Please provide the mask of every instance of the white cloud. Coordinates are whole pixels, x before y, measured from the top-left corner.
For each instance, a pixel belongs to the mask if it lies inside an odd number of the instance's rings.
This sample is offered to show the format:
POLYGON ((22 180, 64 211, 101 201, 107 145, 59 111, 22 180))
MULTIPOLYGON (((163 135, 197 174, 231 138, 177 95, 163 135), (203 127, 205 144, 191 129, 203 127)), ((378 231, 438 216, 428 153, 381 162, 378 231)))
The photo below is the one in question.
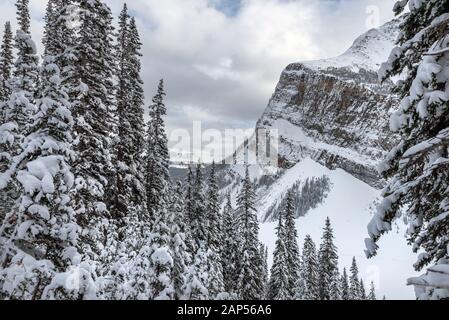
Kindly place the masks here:
MULTIPOLYGON (((371 17, 366 9, 375 2, 371 0, 341 0, 338 5, 329 6, 330 0, 245 0, 236 15, 228 15, 216 9, 211 0, 133 0, 127 4, 137 18, 144 46, 143 77, 145 81, 146 98, 149 102, 160 78, 164 77, 167 85, 168 124, 171 129, 179 127, 191 128, 191 119, 207 121, 205 126, 218 128, 231 127, 250 127, 262 113, 284 67, 291 62, 333 56, 342 53, 356 37, 367 29, 367 22, 371 17)), ((42 21, 46 0, 30 0, 33 19, 33 34, 37 40, 42 34, 42 21)), ((384 22, 392 18, 391 8, 396 0, 378 0, 374 3, 379 9, 379 22, 384 22)), ((0 16, 3 21, 13 18, 15 13, 14 0, 3 0, 0 5, 0 16)), ((106 0, 117 17, 123 3, 121 0, 106 0)))

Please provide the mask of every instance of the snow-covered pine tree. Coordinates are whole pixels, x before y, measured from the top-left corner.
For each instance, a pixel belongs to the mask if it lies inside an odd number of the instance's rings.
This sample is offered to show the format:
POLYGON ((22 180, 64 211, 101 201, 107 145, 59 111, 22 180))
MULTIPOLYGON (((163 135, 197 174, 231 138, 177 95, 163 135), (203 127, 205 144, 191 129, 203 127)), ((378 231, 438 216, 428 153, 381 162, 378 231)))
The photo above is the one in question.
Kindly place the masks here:
POLYGON ((152 231, 151 244, 152 253, 151 253, 149 266, 150 268, 150 286, 151 298, 154 300, 173 300, 175 295, 172 275, 174 263, 173 258, 173 253, 171 249, 171 237, 170 222, 168 218, 169 215, 166 208, 162 208, 155 212, 154 213, 154 223, 152 231))
POLYGON ((260 254, 262 267, 261 272, 262 270, 262 276, 261 274, 263 293, 263 299, 266 299, 267 295, 269 279, 268 258, 268 247, 261 243, 260 246, 260 254))
POLYGON ((55 37, 53 36, 49 36, 53 33, 51 29, 54 25, 55 20, 58 18, 57 14, 57 10, 56 8, 58 0, 48 0, 46 8, 46 10, 44 18, 45 25, 44 26, 44 31, 42 41, 44 48, 44 54, 48 54, 48 50, 53 51, 55 44, 50 37, 55 37))
POLYGON ((195 179, 192 167, 190 164, 188 167, 188 172, 185 180, 184 195, 185 200, 184 209, 184 214, 187 220, 187 227, 191 230, 193 218, 193 199, 194 181, 195 179))
POLYGON ((219 191, 216 173, 216 166, 214 161, 211 166, 208 182, 206 216, 207 224, 207 239, 208 257, 209 285, 208 290, 211 298, 219 297, 224 295, 224 284, 222 258, 222 242, 223 238, 222 227, 222 220, 219 199, 219 191))
POLYGON ((306 286, 304 270, 303 271, 302 264, 300 270, 295 286, 295 293, 294 300, 305 300, 306 286))
POLYGON ((236 212, 232 206, 231 195, 227 194, 227 201, 223 211, 223 243, 222 248, 223 276, 225 288, 225 291, 233 294, 236 290, 237 279, 236 279, 238 260, 237 262, 238 257, 239 243, 238 238, 239 234, 237 230, 238 220, 237 222, 236 212))
POLYGON ((110 215, 106 203, 106 192, 114 170, 111 160, 111 136, 114 131, 113 123, 114 88, 113 84, 114 64, 112 36, 113 31, 112 22, 112 15, 110 10, 101 0, 78 0, 79 12, 79 26, 77 43, 75 51, 77 56, 76 69, 72 75, 73 81, 78 83, 76 91, 71 94, 77 98, 72 101, 72 110, 74 118, 74 128, 76 139, 74 144, 75 158, 74 164, 75 184, 74 200, 79 224, 83 230, 79 244, 81 252, 87 257, 95 261, 99 261, 99 257, 103 254, 105 245, 108 240, 108 234, 112 236, 108 229, 110 215))
POLYGON ((55 0, 53 6, 54 15, 55 19, 54 23, 60 31, 58 37, 64 40, 63 43, 59 42, 53 42, 53 44, 48 44, 47 49, 52 47, 59 52, 63 51, 65 53, 57 56, 57 63, 59 67, 60 65, 62 85, 69 96, 69 101, 73 106, 77 101, 81 91, 79 73, 77 72, 78 56, 78 51, 77 53, 79 39, 76 33, 79 31, 77 22, 73 21, 74 17, 74 11, 78 0, 71 0, 59 1, 55 0))
MULTIPOLYGON (((56 44, 54 41, 56 37, 55 34, 48 36, 53 32, 49 28, 53 28, 55 19, 57 19, 55 7, 58 0, 48 0, 45 13, 44 20, 44 31, 42 41, 44 48, 44 56, 49 54, 48 50, 55 52, 54 48, 56 44), (50 36, 54 39, 49 39, 50 36)), ((45 88, 45 84, 42 83, 39 73, 38 83, 37 81, 36 85, 36 89, 34 93, 36 99, 40 99, 44 96, 41 95, 45 88)))
POLYGON ((131 150, 132 146, 131 123, 129 118, 130 112, 130 99, 133 93, 133 90, 130 83, 130 75, 128 71, 131 66, 129 57, 131 53, 129 49, 130 32, 129 31, 129 20, 130 18, 126 2, 118 18, 118 24, 117 43, 115 47, 115 77, 117 81, 116 90, 116 110, 115 115, 117 122, 116 130, 112 144, 112 159, 116 175, 110 183, 114 184, 108 186, 107 199, 110 213, 117 225, 120 235, 124 232, 123 228, 126 224, 126 220, 132 210, 130 201, 132 190, 131 184, 135 178, 132 174, 130 165, 134 158, 131 150))
POLYGON ((15 201, 19 197, 21 188, 14 177, 17 172, 17 166, 20 162, 13 159, 22 154, 24 138, 31 122, 31 118, 36 111, 34 100, 35 91, 38 75, 38 60, 36 46, 31 37, 29 28, 30 22, 27 0, 20 0, 16 2, 17 12, 17 17, 19 24, 19 28, 16 33, 15 42, 15 47, 18 51, 14 66, 13 75, 10 84, 11 93, 7 102, 4 106, 4 123, 0 125, 0 190, 5 201, 2 206, 3 224, 0 233, 0 241, 11 236, 16 218, 11 209, 15 201), (6 215, 11 213, 10 221, 6 221, 6 215))
MULTIPOLYGON (((80 82, 71 83, 69 78, 73 76, 76 63, 75 47, 76 39, 75 30, 69 24, 71 6, 73 5, 73 0, 59 1, 61 0, 48 0, 46 16, 44 18, 45 23, 43 43, 44 45, 44 54, 53 56, 54 62, 59 68, 60 72, 61 84, 62 90, 68 94, 75 90, 80 82)), ((41 90, 45 90, 45 80, 40 80, 39 83, 41 90)), ((69 95, 68 101, 72 105, 73 99, 69 95)), ((36 96, 42 96, 39 91, 36 96)))
POLYGON ((294 299, 295 295, 296 287, 296 282, 299 276, 300 268, 300 255, 298 243, 298 234, 295 223, 295 217, 294 194, 290 191, 287 196, 286 206, 284 210, 285 226, 285 234, 284 232, 285 239, 284 241, 287 255, 288 277, 289 284, 288 287, 289 295, 289 299, 294 299))
POLYGON ((223 238, 222 229, 222 219, 219 200, 219 191, 216 173, 216 165, 214 161, 210 168, 210 170, 208 182, 206 200, 207 198, 207 205, 206 210, 207 214, 208 230, 207 234, 208 238, 208 247, 211 248, 220 254, 220 260, 221 258, 221 242, 223 238))
POLYGON ((193 260, 191 265, 189 266, 187 275, 185 297, 186 300, 209 300, 208 283, 208 273, 207 268, 208 264, 207 257, 207 253, 201 246, 193 256, 193 260))
MULTIPOLYGON (((65 54, 47 47, 41 73, 42 89, 41 98, 36 100, 38 111, 30 128, 30 132, 24 141, 22 154, 13 160, 18 162, 17 167, 22 168, 15 177, 21 186, 19 205, 15 215, 15 228, 8 241, 8 255, 3 262, 2 279, 2 294, 10 299, 92 299, 97 297, 92 265, 83 261, 78 251, 78 227, 71 194, 74 183, 74 176, 71 170, 70 164, 74 156, 72 149, 73 133, 73 120, 67 95, 61 86, 60 71, 56 62, 58 54, 65 54)), ((47 43, 60 41, 59 30, 53 19, 47 21, 47 43)))
MULTIPOLYGON (((18 51, 16 62, 14 68, 14 74, 12 86, 15 86, 21 89, 27 94, 26 97, 30 102, 34 103, 34 96, 38 87, 39 77, 38 67, 39 63, 36 46, 31 37, 30 23, 29 0, 17 0, 16 5, 17 11, 18 29, 16 33, 15 47, 18 51), (18 84, 16 81, 19 79, 18 84)), ((28 115, 32 114, 32 110, 23 110, 22 112, 28 111, 28 115)))
POLYGON ((404 15, 397 47, 393 50, 387 63, 382 66, 380 74, 381 79, 386 80, 395 75, 405 75, 405 79, 399 82, 395 91, 403 99, 399 108, 391 117, 391 130, 399 132, 401 138, 399 144, 393 148, 380 168, 382 173, 390 182, 383 193, 384 199, 378 207, 378 211, 369 226, 370 239, 366 240, 368 257, 374 256, 378 248, 377 243, 381 236, 392 229, 392 223, 405 215, 409 224, 408 239, 413 245, 413 251, 421 253, 415 266, 417 271, 432 263, 437 265, 429 269, 429 274, 419 278, 409 280, 410 284, 416 285, 418 299, 441 299, 449 297, 449 288, 447 284, 449 277, 449 255, 448 251, 449 239, 449 172, 448 168, 449 116, 449 73, 447 69, 449 58, 449 0, 403 0, 396 3, 394 10, 397 15, 402 14, 408 4, 408 12, 404 15), (433 279, 434 269, 439 275, 439 280, 433 279), (444 268, 446 276, 440 276, 444 268), (438 285, 446 279, 446 285, 438 285))
POLYGON ((349 291, 349 300, 360 300, 361 295, 361 291, 359 279, 359 272, 357 264, 355 257, 354 256, 353 261, 350 269, 350 273, 351 273, 349 278, 350 282, 349 291))
POLYGON ((188 173, 184 185, 184 193, 183 191, 184 199, 184 203, 183 214, 186 220, 185 228, 186 228, 185 232, 187 236, 187 240, 186 243, 187 247, 187 251, 193 256, 195 253, 195 241, 193 238, 193 232, 192 234, 194 218, 193 207, 193 195, 195 178, 193 173, 192 166, 188 165, 188 173))
POLYGON ((30 32, 30 21, 29 4, 29 0, 17 0, 15 6, 16 4, 17 12, 17 20, 19 27, 20 30, 25 33, 29 34, 30 32))
POLYGON ((261 300, 263 293, 263 289, 260 277, 262 266, 258 264, 259 248, 259 242, 258 237, 259 231, 259 227, 255 203, 256 197, 251 179, 250 180, 249 169, 247 166, 246 172, 241 191, 237 200, 239 219, 238 229, 240 234, 240 246, 237 272, 238 276, 237 283, 237 293, 239 298, 245 300, 261 300))
POLYGON ((333 231, 329 217, 326 220, 324 229, 323 230, 322 243, 320 247, 319 254, 319 276, 320 298, 322 300, 329 300, 331 295, 330 288, 332 280, 332 277, 338 268, 338 255, 336 246, 334 244, 334 238, 333 231))
POLYGON ((204 179, 202 169, 202 165, 198 164, 196 168, 195 175, 193 182, 192 188, 191 215, 190 219, 191 229, 191 233, 193 240, 196 244, 197 249, 200 246, 207 250, 208 230, 208 225, 207 221, 205 200, 204 187, 204 179))
POLYGON ((173 197, 171 201, 169 215, 170 213, 171 237, 172 240, 171 245, 171 250, 173 253, 173 265, 172 274, 174 293, 174 299, 180 300, 185 298, 187 276, 188 268, 191 262, 192 258, 187 250, 186 239, 188 235, 186 232, 186 220, 184 214, 184 208, 183 189, 182 185, 179 181, 171 193, 173 197))
POLYGON ((350 300, 350 290, 348 274, 347 273, 346 268, 344 268, 343 271, 343 273, 341 277, 341 296, 342 300, 350 300))
POLYGON ((133 125, 132 130, 133 147, 132 151, 135 156, 134 164, 135 168, 133 168, 135 177, 133 188, 133 199, 132 199, 134 206, 139 206, 140 201, 145 203, 141 205, 142 209, 138 208, 146 215, 148 214, 148 209, 146 208, 146 192, 145 188, 146 178, 144 173, 146 164, 144 157, 144 148, 141 147, 145 144, 145 139, 144 104, 144 98, 143 81, 141 77, 141 69, 142 45, 137 27, 135 18, 131 17, 129 28, 130 36, 131 38, 129 42, 130 50, 131 51, 130 60, 131 67, 129 71, 131 75, 131 83, 133 91, 133 95, 131 97, 131 107, 130 111, 133 125))
POLYGON ((377 300, 376 295, 376 290, 374 282, 371 282, 369 295, 368 296, 368 300, 373 300, 371 301, 377 300))
POLYGON ((140 53, 141 47, 140 38, 134 18, 130 18, 125 4, 119 18, 119 27, 118 38, 115 55, 118 61, 117 71, 117 90, 116 95, 118 124, 117 129, 117 135, 113 145, 113 158, 116 168, 116 176, 113 180, 114 186, 109 188, 108 201, 113 219, 109 227, 114 235, 109 237, 107 246, 113 249, 113 252, 106 253, 106 258, 113 267, 109 272, 108 278, 118 278, 114 282, 123 282, 123 278, 131 277, 133 295, 143 299, 149 294, 142 291, 148 286, 148 279, 141 274, 149 271, 143 267, 141 260, 147 258, 146 254, 150 252, 144 243, 149 236, 151 220, 146 206, 145 173, 145 164, 142 146, 145 142, 143 113, 144 97, 140 73, 141 69, 140 53), (126 267, 128 261, 134 260, 134 253, 141 251, 137 256, 137 267, 142 269, 137 275, 141 287, 135 288, 137 283, 129 273, 122 276, 120 270, 133 271, 126 267))
POLYGON ((303 287, 303 295, 302 300, 319 300, 319 270, 317 254, 316 250, 316 246, 311 237, 308 234, 305 239, 303 251, 302 256, 302 261, 301 265, 304 289, 303 287))
POLYGON ((165 96, 164 85, 164 81, 160 80, 157 93, 153 98, 149 113, 150 119, 148 124, 147 141, 146 168, 146 184, 147 206, 151 216, 164 206, 166 189, 170 181, 169 168, 169 163, 168 140, 166 134, 163 116, 166 115, 166 107, 164 103, 165 96))
POLYGON ((143 154, 144 134, 143 105, 144 101, 141 76, 140 51, 141 47, 140 38, 134 19, 130 19, 126 3, 119 17, 118 43, 116 47, 116 56, 118 61, 117 72, 118 83, 116 93, 116 97, 118 121, 117 140, 114 146, 114 159, 116 166, 115 191, 111 200, 111 213, 121 228, 126 227, 126 218, 131 214, 145 215, 146 206, 142 206, 145 199, 145 188, 143 154))
POLYGON ((360 279, 360 283, 359 281, 360 287, 360 300, 367 300, 366 290, 363 279, 360 279))
POLYGON ((10 81, 12 76, 13 60, 13 35, 10 22, 9 21, 4 24, 4 31, 3 38, 0 50, 0 126, 5 122, 4 114, 3 105, 9 98, 11 93, 10 86, 10 81))
MULTIPOLYGON (((151 243, 153 234, 149 224, 141 221, 136 224, 136 229, 139 230, 138 234, 139 238, 134 257, 134 253, 128 253, 125 263, 125 269, 121 272, 124 276, 123 283, 124 285, 117 287, 115 279, 119 279, 120 275, 113 274, 112 283, 107 283, 108 288, 105 290, 113 299, 117 299, 119 294, 123 294, 123 299, 136 300, 150 300, 152 297, 152 281, 153 273, 151 267, 152 255, 154 252, 151 243), (113 292, 110 295, 111 287, 113 292)), ((115 264, 120 267, 120 262, 115 264)), ((111 271, 115 271, 113 268, 111 271)))
POLYGON ((280 213, 278 225, 276 229, 277 238, 274 252, 273 263, 271 270, 271 276, 269 281, 268 292, 267 296, 269 300, 288 300, 290 297, 289 282, 290 278, 288 260, 288 256, 285 244, 286 235, 285 232, 284 220, 284 215, 280 213))
POLYGON ((330 283, 329 292, 329 300, 334 300, 332 301, 339 300, 343 300, 342 297, 341 277, 339 272, 338 269, 335 269, 333 274, 332 274, 330 283))
MULTIPOLYGON (((4 33, 0 51, 0 132, 6 121, 7 102, 11 94, 10 83, 12 75, 13 61, 13 35, 10 22, 5 22, 4 33)), ((0 207, 0 226, 2 225, 4 218, 12 205, 13 199, 6 190, 0 190, 0 200, 2 204, 0 207)), ((3 141, 0 135, 0 174, 7 170, 8 161, 7 154, 2 154, 5 146, 1 146, 7 141, 3 141)))

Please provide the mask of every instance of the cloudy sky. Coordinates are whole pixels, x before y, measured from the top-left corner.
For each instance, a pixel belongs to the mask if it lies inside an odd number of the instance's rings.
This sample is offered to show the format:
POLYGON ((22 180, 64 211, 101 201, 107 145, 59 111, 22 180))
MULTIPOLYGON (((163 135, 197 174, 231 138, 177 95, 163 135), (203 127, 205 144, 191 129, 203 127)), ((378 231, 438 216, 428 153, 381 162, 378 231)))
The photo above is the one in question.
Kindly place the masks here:
MULTIPOLYGON (((169 130, 192 128, 192 121, 199 120, 205 128, 251 128, 263 111, 274 89, 282 69, 290 63, 305 60, 324 58, 339 55, 347 49, 358 35, 392 18, 391 8, 396 0, 163 0, 133 0, 127 2, 131 12, 137 19, 144 45, 143 75, 147 102, 154 94, 158 80, 163 77, 166 81, 168 114, 167 119, 169 130)), ((35 40, 40 42, 42 31, 42 21, 46 0, 30 0, 33 21, 32 26, 35 40)), ((1 22, 15 18, 14 0, 2 0, 0 6, 1 22)), ((106 0, 117 16, 123 4, 123 0, 106 0)))

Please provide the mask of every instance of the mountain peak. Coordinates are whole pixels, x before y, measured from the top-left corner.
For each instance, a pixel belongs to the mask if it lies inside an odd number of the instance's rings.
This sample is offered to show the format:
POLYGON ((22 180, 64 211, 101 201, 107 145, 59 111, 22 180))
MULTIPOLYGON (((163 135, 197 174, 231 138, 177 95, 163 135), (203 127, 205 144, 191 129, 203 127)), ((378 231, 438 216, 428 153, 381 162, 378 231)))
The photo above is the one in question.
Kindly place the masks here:
POLYGON ((358 73, 362 69, 369 71, 377 72, 381 64, 386 61, 393 47, 399 32, 400 19, 395 19, 385 24, 378 28, 371 29, 366 32, 357 38, 349 49, 344 53, 337 57, 326 59, 302 62, 303 65, 313 70, 325 72, 330 69, 340 68, 349 69, 350 71, 358 73))

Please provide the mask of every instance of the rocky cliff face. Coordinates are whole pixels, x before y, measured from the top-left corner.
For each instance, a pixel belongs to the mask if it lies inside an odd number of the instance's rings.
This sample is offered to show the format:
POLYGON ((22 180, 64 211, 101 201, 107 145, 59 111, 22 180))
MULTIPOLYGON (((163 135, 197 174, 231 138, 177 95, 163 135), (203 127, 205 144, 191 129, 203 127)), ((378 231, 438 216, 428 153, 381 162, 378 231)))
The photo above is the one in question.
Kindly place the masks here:
POLYGON ((381 85, 378 80, 377 71, 381 63, 386 60, 394 44, 398 31, 398 21, 393 21, 377 29, 371 30, 358 38, 350 49, 341 56, 331 59, 291 64, 283 71, 279 82, 265 112, 258 122, 257 127, 267 129, 278 129, 280 136, 280 166, 285 169, 289 169, 304 158, 309 157, 330 169, 340 168, 372 186, 381 187, 383 183, 377 173, 376 166, 395 142, 396 137, 389 132, 388 123, 389 114, 398 100, 389 94, 389 84, 381 85))
MULTIPOLYGON (((330 194, 348 192, 347 199, 340 196, 335 199, 341 202, 353 201, 352 197, 377 195, 384 182, 377 172, 377 165, 396 142, 397 138, 389 129, 389 116, 398 103, 398 99, 390 94, 391 83, 380 84, 376 73, 382 62, 386 61, 397 37, 399 21, 393 21, 377 29, 370 30, 358 38, 347 52, 337 58, 291 64, 282 73, 278 84, 265 111, 257 123, 257 129, 277 130, 279 137, 278 153, 280 170, 269 165, 255 164, 250 165, 250 174, 255 181, 257 198, 256 205, 260 220, 264 222, 274 221, 282 208, 287 192, 304 189, 310 179, 325 179, 331 176, 338 176, 329 186, 330 194), (361 192, 347 185, 349 180, 354 181, 366 186, 368 194, 354 195, 361 192)), ((239 193, 241 177, 245 174, 245 156, 254 161, 257 151, 255 137, 237 150, 232 160, 237 164, 224 167, 220 172, 220 179, 223 195, 230 193, 234 201, 239 193)), ((330 214, 329 200, 323 196, 322 203, 312 207, 312 214, 325 210, 325 214, 330 214)), ((309 197, 301 192, 301 197, 309 197)), ((307 217, 310 213, 302 213, 307 217)), ((301 199, 306 202, 310 199, 301 199)))

